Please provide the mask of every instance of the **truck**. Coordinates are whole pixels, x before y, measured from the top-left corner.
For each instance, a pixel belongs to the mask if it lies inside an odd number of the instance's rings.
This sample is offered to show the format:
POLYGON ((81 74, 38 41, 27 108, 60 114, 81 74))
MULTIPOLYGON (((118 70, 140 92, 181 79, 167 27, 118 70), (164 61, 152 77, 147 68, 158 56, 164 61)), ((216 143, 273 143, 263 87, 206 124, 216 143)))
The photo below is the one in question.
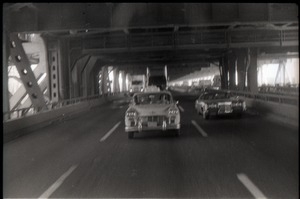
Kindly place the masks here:
POLYGON ((150 67, 152 68, 147 67, 147 72, 146 77, 147 75, 147 81, 146 85, 149 87, 151 86, 155 86, 159 88, 161 90, 167 90, 168 88, 168 79, 167 70, 167 66, 163 67, 165 68, 159 67, 150 67))
POLYGON ((145 89, 146 81, 145 75, 141 75, 143 74, 139 75, 133 75, 131 76, 131 80, 130 93, 142 92, 145 89))

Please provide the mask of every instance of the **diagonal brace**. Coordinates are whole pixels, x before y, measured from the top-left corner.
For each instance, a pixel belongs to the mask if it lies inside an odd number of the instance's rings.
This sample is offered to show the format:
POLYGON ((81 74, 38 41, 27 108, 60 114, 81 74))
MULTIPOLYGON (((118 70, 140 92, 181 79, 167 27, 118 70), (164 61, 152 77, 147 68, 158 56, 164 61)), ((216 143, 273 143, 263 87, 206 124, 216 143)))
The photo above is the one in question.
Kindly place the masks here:
POLYGON ((33 106, 39 109, 47 109, 46 103, 42 92, 39 86, 32 70, 30 66, 30 63, 22 45, 22 43, 18 36, 19 35, 14 33, 10 35, 10 50, 11 58, 17 69, 20 76, 20 78, 32 102, 33 106))

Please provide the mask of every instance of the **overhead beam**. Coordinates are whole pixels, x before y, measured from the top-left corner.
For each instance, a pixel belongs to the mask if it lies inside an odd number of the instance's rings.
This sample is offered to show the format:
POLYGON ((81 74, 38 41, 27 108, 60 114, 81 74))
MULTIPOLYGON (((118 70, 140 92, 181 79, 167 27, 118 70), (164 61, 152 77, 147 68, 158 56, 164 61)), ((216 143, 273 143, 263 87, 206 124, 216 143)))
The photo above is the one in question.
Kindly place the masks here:
POLYGON ((144 3, 140 4, 128 3, 115 3, 111 4, 103 3, 54 3, 50 4, 46 3, 17 3, 15 4, 5 4, 4 11, 13 19, 9 22, 5 19, 5 23, 9 23, 13 32, 17 30, 21 32, 32 31, 42 31, 63 30, 78 29, 83 28, 87 29, 106 28, 114 27, 123 29, 129 27, 149 27, 162 24, 170 26, 175 26, 172 24, 204 25, 209 24, 212 26, 229 24, 233 21, 239 21, 250 24, 258 24, 255 22, 266 23, 270 23, 289 21, 297 21, 298 17, 298 8, 296 4, 288 4, 284 3, 278 4, 265 4, 250 3, 246 4, 228 3, 192 3, 187 6, 185 3, 177 4, 171 8, 160 3, 144 3), (35 10, 37 18, 33 21, 28 20, 24 21, 22 16, 29 16, 33 9, 35 10), (33 27, 30 23, 37 23, 41 24, 33 27), (162 13, 168 13, 168 16, 160 16, 162 13), (133 16, 142 16, 137 20, 133 16), (30 9, 20 9, 26 7, 30 9), (155 21, 159 17, 160 21, 155 21), (187 11, 182 12, 183 9, 187 11))

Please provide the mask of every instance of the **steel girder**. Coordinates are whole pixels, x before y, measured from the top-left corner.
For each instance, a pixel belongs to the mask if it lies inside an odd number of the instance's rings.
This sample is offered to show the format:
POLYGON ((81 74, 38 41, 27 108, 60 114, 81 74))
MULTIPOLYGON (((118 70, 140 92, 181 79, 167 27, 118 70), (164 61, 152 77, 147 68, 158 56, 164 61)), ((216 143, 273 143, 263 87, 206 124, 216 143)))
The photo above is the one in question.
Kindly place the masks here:
POLYGON ((108 87, 110 86, 109 82, 108 73, 108 68, 107 66, 103 66, 101 72, 101 85, 100 83, 101 93, 99 94, 104 94, 108 93, 108 87))
POLYGON ((276 75, 275 79, 275 83, 276 85, 279 80, 280 75, 283 81, 283 84, 285 84, 285 69, 287 60, 285 59, 281 59, 279 62, 279 64, 276 75))
POLYGON ((46 103, 42 92, 39 86, 32 70, 31 71, 30 63, 25 52, 18 34, 11 34, 10 37, 10 50, 11 58, 17 69, 20 75, 20 79, 21 79, 26 90, 32 102, 33 106, 39 109, 47 109, 46 103))
POLYGON ((248 50, 247 69, 247 86, 250 90, 253 93, 257 93, 258 91, 257 72, 257 62, 258 62, 257 58, 258 50, 255 48, 248 50))
POLYGON ((98 58, 94 56, 85 56, 77 60, 71 72, 72 74, 72 86, 74 90, 74 95, 73 97, 87 96, 91 94, 94 94, 94 87, 95 81, 93 81, 95 77, 93 77, 93 70, 98 58))
POLYGON ((58 54, 57 50, 53 49, 54 50, 49 50, 49 57, 50 77, 51 83, 50 87, 51 99, 52 102, 58 102, 59 98, 59 94, 58 90, 59 86, 58 75, 59 64, 58 59, 58 54))
POLYGON ((82 92, 81 91, 81 78, 82 78, 80 74, 81 74, 82 69, 87 63, 90 58, 90 56, 85 56, 81 58, 80 58, 75 62, 74 67, 73 66, 71 70, 72 88, 72 95, 69 97, 80 97, 82 92))
MULTIPOLYGON (((24 43, 22 43, 24 50, 28 57, 32 57, 32 55, 35 55, 37 61, 33 63, 31 58, 29 63, 34 64, 38 64, 36 68, 33 71, 34 75, 38 81, 39 83, 39 78, 41 78, 44 72, 47 76, 48 75, 46 55, 43 41, 38 35, 37 38, 36 38, 30 42, 24 43)), ((27 94, 24 85, 23 85, 10 97, 9 101, 11 109, 9 110, 14 110, 20 108, 26 108, 30 106, 31 106, 31 102, 30 98, 25 99, 25 98, 27 94)), ((47 87, 48 89, 48 78, 44 78, 39 84, 42 91, 44 91, 47 87)), ((23 82, 17 77, 15 77, 18 81, 23 82)), ((44 97, 49 96, 47 92, 44 96, 44 97)))
MULTIPOLYGON (((18 107, 18 106, 22 100, 26 95, 27 94, 25 86, 23 85, 24 86, 20 86, 20 87, 10 99, 10 104, 11 110, 15 110, 16 109, 21 107, 18 107)), ((36 67, 33 71, 35 77, 38 77, 42 72, 42 68, 40 67, 36 67)), ((42 90, 45 88, 41 88, 42 90)), ((23 105, 22 107, 24 107, 23 105)))
MULTIPOLYGON (((9 40, 7 36, 7 32, 4 30, 2 31, 3 35, 2 40, 3 42, 2 47, 3 53, 2 60, 3 58, 2 65, 2 70, 3 76, 2 74, 3 80, 3 85, 2 89, 3 101, 2 108, 3 106, 3 113, 9 111, 10 107, 9 106, 9 100, 8 81, 8 60, 9 50, 8 46, 9 40)), ((9 116, 5 114, 3 114, 3 119, 5 120, 9 119, 9 116)))
POLYGON ((91 56, 87 63, 86 64, 81 71, 81 83, 83 87, 83 96, 87 96, 91 94, 95 94, 93 92, 94 87, 94 83, 93 79, 94 79, 93 75, 91 72, 96 63, 98 59, 97 57, 91 56))

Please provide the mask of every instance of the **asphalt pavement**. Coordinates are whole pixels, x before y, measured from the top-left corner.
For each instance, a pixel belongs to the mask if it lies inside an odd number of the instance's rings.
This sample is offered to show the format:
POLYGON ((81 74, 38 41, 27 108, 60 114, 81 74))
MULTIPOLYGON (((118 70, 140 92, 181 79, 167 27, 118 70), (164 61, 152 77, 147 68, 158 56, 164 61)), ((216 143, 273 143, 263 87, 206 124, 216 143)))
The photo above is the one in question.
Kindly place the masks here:
POLYGON ((179 102, 181 117, 181 134, 178 138, 173 132, 143 132, 135 135, 134 139, 129 139, 124 130, 124 115, 128 104, 121 101, 94 108, 84 113, 36 131, 4 144, 3 149, 3 198, 145 198, 282 198, 299 198, 299 135, 298 129, 290 128, 268 120, 262 116, 250 113, 244 114, 242 118, 230 117, 215 117, 205 120, 194 110, 194 97, 184 96, 174 96, 179 102))

